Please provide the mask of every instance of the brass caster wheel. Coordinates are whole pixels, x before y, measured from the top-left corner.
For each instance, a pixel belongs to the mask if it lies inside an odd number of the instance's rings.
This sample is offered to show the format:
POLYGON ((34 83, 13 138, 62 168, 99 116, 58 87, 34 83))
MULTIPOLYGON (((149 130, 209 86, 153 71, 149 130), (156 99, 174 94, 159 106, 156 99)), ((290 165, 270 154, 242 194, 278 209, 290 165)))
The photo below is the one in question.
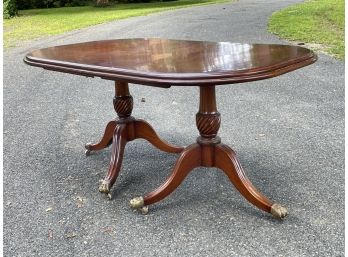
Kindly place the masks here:
POLYGON ((103 181, 99 187, 99 192, 107 194, 110 194, 110 187, 108 182, 104 181, 103 181))
POLYGON ((149 211, 148 206, 144 206, 144 207, 137 209, 141 214, 146 215, 149 211))
POLYGON ((136 210, 142 214, 145 215, 149 212, 147 211, 149 211, 148 206, 144 206, 144 201, 143 197, 137 197, 130 200, 130 207, 136 210))
POLYGON ((85 150, 85 153, 86 157, 90 156, 91 152, 90 150, 85 150))
POLYGON ((284 219, 288 214, 288 212, 286 208, 281 205, 277 203, 276 203, 271 206, 271 214, 275 217, 279 219, 284 219))
POLYGON ((86 150, 90 150, 90 145, 91 147, 92 143, 87 143, 86 145, 85 143, 85 148, 86 150))
POLYGON ((85 150, 86 148, 85 153, 86 157, 90 156, 91 152, 90 147, 91 143, 87 143, 85 146, 85 150))

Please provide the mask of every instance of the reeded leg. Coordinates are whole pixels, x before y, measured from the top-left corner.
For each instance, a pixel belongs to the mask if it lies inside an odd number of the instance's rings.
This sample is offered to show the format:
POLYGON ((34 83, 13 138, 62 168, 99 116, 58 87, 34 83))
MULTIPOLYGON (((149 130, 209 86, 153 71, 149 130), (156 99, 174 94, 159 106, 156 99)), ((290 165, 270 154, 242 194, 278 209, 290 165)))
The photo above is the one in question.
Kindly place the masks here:
POLYGON ((112 143, 113 133, 116 126, 116 121, 110 121, 107 125, 103 136, 99 143, 94 144, 88 143, 85 146, 86 150, 86 154, 87 156, 89 155, 91 151, 95 151, 103 149, 107 147, 112 143))
POLYGON ((170 144, 161 139, 157 134, 150 124, 143 120, 138 119, 134 121, 135 131, 135 137, 138 138, 142 138, 146 140, 152 144, 154 146, 163 151, 170 153, 178 153, 182 152, 184 148, 170 144))
POLYGON ((217 144, 215 148, 215 164, 214 166, 223 170, 233 184, 242 195, 251 203, 257 207, 267 212, 272 213, 275 217, 280 218, 285 218, 287 214, 287 210, 279 204, 272 203, 269 199, 260 193, 253 185, 249 180, 245 174, 243 169, 237 158, 235 153, 232 149, 227 146, 223 144, 217 144))
POLYGON ((107 174, 99 188, 99 192, 108 194, 110 191, 110 189, 115 182, 119 173, 121 167, 123 156, 124 150, 127 140, 127 132, 126 128, 127 128, 125 124, 118 124, 115 129, 113 135, 112 151, 109 169, 107 174))
POLYGON ((130 206, 135 209, 143 210, 142 208, 147 205, 152 204, 161 200, 173 192, 181 183, 191 170, 195 168, 200 166, 201 162, 201 149, 198 144, 194 144, 189 146, 182 152, 177 161, 173 169, 172 173, 162 185, 155 190, 148 194, 143 197, 136 197, 130 201, 130 206))

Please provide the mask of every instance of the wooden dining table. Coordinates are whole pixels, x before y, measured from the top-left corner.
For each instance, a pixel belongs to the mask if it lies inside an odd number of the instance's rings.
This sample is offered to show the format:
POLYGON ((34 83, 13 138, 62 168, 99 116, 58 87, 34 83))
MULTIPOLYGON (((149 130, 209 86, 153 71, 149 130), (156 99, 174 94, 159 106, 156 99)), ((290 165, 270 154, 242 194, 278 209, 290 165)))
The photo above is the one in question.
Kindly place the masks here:
POLYGON ((148 206, 162 200, 174 191, 182 182, 189 172, 198 167, 215 167, 221 169, 227 176, 242 196, 252 204, 262 210, 271 213, 274 217, 282 219, 287 216, 287 209, 282 205, 272 201, 262 194, 251 182, 247 177, 234 151, 228 146, 222 143, 218 133, 221 121, 221 116, 217 109, 217 102, 215 90, 221 86, 228 86, 233 94, 233 84, 253 81, 271 78, 303 67, 312 64, 317 60, 317 56, 310 50, 303 47, 291 45, 238 43, 180 40, 152 38, 137 38, 133 39, 119 39, 88 42, 56 46, 35 50, 27 54, 23 60, 26 64, 43 68, 49 70, 91 77, 98 77, 115 82, 115 95, 113 99, 113 104, 117 117, 106 125, 104 134, 99 142, 85 144, 86 154, 106 148, 111 145, 111 158, 108 171, 99 188, 100 193, 109 194, 120 172, 125 147, 128 142, 138 138, 145 139, 162 151, 179 154, 170 176, 155 190, 142 196, 131 199, 130 203, 131 207, 144 213, 148 212, 148 206), (169 143, 160 138, 150 124, 143 120, 132 117, 133 98, 129 90, 129 83, 162 88, 179 87, 181 91, 193 86, 199 87, 199 105, 195 120, 199 135, 196 141, 186 147, 177 146, 169 143))

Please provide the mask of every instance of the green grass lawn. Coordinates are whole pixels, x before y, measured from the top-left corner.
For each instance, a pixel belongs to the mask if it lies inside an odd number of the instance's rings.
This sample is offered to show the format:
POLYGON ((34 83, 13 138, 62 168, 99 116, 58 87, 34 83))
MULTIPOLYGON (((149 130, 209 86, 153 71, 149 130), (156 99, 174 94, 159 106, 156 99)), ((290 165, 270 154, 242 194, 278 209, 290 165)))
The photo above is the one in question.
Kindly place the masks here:
POLYGON ((130 17, 146 15, 152 13, 191 6, 225 2, 230 0, 177 0, 179 1, 167 2, 139 3, 137 4, 117 4, 113 6, 105 8, 97 8, 92 6, 76 7, 69 7, 46 9, 36 9, 19 11, 19 16, 9 19, 4 19, 4 44, 5 48, 10 47, 17 46, 20 42, 57 34, 77 29, 114 20, 122 19, 130 17))
POLYGON ((317 44, 315 48, 329 53, 342 59, 344 58, 344 0, 308 0, 303 3, 292 6, 275 13, 269 18, 269 31, 278 35, 283 38, 294 41, 299 41, 312 44, 317 44))

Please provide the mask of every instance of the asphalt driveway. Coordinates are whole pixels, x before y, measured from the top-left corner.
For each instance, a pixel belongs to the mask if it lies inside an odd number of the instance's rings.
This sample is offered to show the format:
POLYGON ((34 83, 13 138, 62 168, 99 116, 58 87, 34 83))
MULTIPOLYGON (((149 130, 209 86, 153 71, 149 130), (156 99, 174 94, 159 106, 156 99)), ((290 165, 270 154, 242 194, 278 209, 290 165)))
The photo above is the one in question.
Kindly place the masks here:
MULTIPOLYGON (((160 152, 141 139, 127 145, 122 170, 113 191, 114 199, 110 201, 98 191, 99 180, 103 178, 108 166, 110 148, 85 158, 83 144, 99 139, 107 122, 115 117, 112 105, 113 85, 111 81, 74 76, 27 66, 22 61, 25 54, 32 49, 60 44, 115 38, 148 37, 262 43, 287 43, 267 32, 267 19, 273 12, 300 0, 241 0, 237 2, 184 9, 108 23, 29 43, 5 53, 4 62, 4 256, 239 256, 344 256, 344 62, 320 53, 315 64, 279 77, 257 82, 217 87, 218 108, 222 116, 222 126, 219 132, 223 141, 235 149, 251 181, 268 197, 287 206, 289 218, 281 223, 252 206, 239 195, 222 172, 216 169, 197 168, 170 197, 151 207, 148 216, 140 215, 130 209, 128 203, 131 198, 155 189, 169 174, 177 156, 160 152)), ((198 134, 194 121, 198 106, 198 88, 193 87, 186 90, 175 88, 163 89, 130 85, 135 103, 133 115, 148 120, 162 137, 173 143, 187 145, 193 143, 198 134)))

